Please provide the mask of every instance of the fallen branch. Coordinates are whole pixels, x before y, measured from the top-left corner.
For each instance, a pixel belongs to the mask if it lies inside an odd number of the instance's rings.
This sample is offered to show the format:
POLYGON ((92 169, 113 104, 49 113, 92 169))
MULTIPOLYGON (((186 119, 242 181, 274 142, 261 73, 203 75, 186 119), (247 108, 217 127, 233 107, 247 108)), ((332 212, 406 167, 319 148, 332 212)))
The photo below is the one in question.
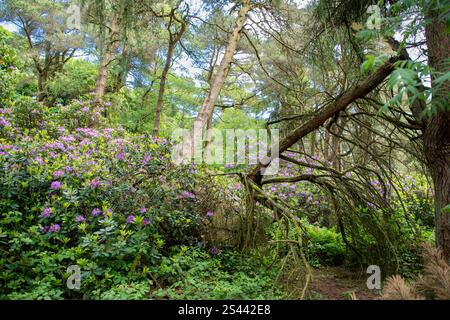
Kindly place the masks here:
MULTIPOLYGON (((394 69, 394 63, 400 60, 401 58, 397 56, 391 58, 378 68, 376 72, 368 76, 352 89, 348 90, 335 99, 334 103, 325 108, 314 117, 290 133, 280 142, 279 153, 282 153, 308 134, 322 126, 326 121, 345 109, 352 103, 368 94, 378 86, 391 74, 394 69)), ((272 158, 264 164, 260 163, 256 166, 248 176, 253 181, 260 186, 262 179, 261 170, 269 165, 271 161, 275 159, 279 155, 272 155, 272 158)))

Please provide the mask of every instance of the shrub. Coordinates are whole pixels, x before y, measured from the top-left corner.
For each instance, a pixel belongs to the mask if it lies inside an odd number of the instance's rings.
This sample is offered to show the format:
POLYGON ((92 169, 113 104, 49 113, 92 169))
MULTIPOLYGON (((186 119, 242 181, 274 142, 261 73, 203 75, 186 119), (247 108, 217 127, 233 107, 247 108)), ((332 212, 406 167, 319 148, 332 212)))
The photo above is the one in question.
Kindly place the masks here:
POLYGON ((283 297, 283 293, 280 287, 274 285, 273 280, 278 270, 274 264, 266 263, 257 256, 253 257, 245 257, 234 251, 221 251, 216 254, 214 250, 210 253, 193 248, 184 248, 170 258, 165 265, 160 267, 159 271, 171 276, 173 283, 169 286, 156 289, 151 293, 151 297, 162 299, 273 299, 279 299, 283 297))
POLYGON ((63 71, 56 74, 55 78, 48 84, 48 91, 51 96, 57 98, 58 102, 67 103, 71 100, 84 94, 94 91, 96 82, 97 72, 97 66, 90 62, 80 59, 74 59, 68 61, 64 66, 63 71))
POLYGON ((308 256, 312 265, 318 266, 323 264, 328 265, 338 265, 344 262, 346 248, 344 243, 340 234, 334 231, 333 229, 323 228, 311 225, 307 225, 307 237, 308 235, 307 252, 308 256))
POLYGON ((21 68, 21 64, 17 56, 16 50, 8 46, 8 41, 12 36, 12 34, 0 26, 0 109, 11 104, 13 100, 15 86, 17 81, 16 79, 18 76, 19 68, 21 68))
POLYGON ((98 101, 74 101, 68 105, 50 109, 37 104, 31 99, 24 99, 10 112, 0 108, 0 113, 9 125, 0 127, 0 247, 2 254, 0 261, 0 296, 6 298, 49 298, 53 299, 79 297, 93 298, 124 297, 141 297, 143 284, 150 280, 149 267, 159 266, 172 245, 201 243, 203 217, 197 209, 198 203, 192 184, 200 175, 192 172, 191 166, 174 166, 170 160, 170 147, 166 141, 143 135, 130 134, 121 129, 108 128, 100 112, 108 105, 98 101), (67 269, 69 265, 78 265, 82 271, 82 286, 80 292, 66 289, 67 269), (30 110, 39 110, 33 115, 28 114, 30 110))

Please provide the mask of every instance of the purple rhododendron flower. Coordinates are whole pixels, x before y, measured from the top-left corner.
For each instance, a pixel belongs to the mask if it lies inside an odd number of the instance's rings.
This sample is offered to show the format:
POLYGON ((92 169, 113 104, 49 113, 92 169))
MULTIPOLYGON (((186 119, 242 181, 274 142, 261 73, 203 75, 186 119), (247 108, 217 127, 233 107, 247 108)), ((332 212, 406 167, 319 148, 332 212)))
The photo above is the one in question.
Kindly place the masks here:
POLYGON ((116 153, 116 158, 120 160, 123 160, 124 162, 125 158, 125 157, 123 153, 118 153, 117 155, 116 153))
POLYGON ((61 227, 60 226, 59 224, 52 224, 49 229, 48 231, 51 233, 56 233, 60 232, 61 227))
POLYGON ((45 218, 49 218, 51 216, 52 210, 51 208, 46 207, 43 211, 41 215, 41 216, 45 218))
POLYGON ((95 187, 100 187, 101 185, 101 181, 97 178, 94 179, 89 182, 89 184, 90 186, 95 187))
POLYGON ((152 159, 152 156, 148 154, 146 154, 143 159, 143 165, 145 165, 149 163, 152 159))
POLYGON ((41 165, 45 165, 45 161, 40 157, 39 156, 34 159, 34 160, 41 165))
POLYGON ((129 216, 128 216, 126 220, 128 224, 131 224, 135 222, 135 216, 131 215, 129 216))
POLYGON ((64 176, 65 172, 62 170, 58 170, 53 173, 53 178, 56 179, 61 177, 64 176))
POLYGON ((92 210, 92 213, 91 211, 92 216, 96 217, 97 216, 101 213, 101 210, 97 208, 96 208, 92 210))
POLYGON ((0 118, 0 125, 5 126, 3 127, 7 127, 11 126, 10 122, 8 122, 5 118, 1 117, 0 118))
POLYGON ((59 181, 53 181, 51 184, 50 188, 53 190, 57 190, 61 189, 62 185, 63 184, 59 181))
POLYGON ((146 218, 144 218, 143 221, 143 225, 149 225, 150 223, 150 219, 146 218))
POLYGON ((207 217, 210 218, 212 218, 214 216, 214 212, 212 211, 208 211, 207 213, 207 217))
POLYGON ((83 215, 79 215, 75 218, 76 222, 81 222, 85 221, 85 217, 83 215))
POLYGON ((139 210, 140 213, 144 213, 147 212, 147 208, 143 207, 139 210))
POLYGON ((188 191, 183 191, 181 195, 182 197, 186 198, 190 198, 194 199, 195 197, 196 196, 192 193, 188 191))

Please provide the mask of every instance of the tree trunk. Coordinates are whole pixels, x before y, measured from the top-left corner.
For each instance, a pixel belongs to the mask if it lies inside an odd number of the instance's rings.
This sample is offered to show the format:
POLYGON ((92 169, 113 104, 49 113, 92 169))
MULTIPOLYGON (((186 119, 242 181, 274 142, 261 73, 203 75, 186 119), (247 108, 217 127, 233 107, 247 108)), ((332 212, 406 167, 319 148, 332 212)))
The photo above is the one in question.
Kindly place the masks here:
POLYGON ((341 135, 343 130, 336 128, 336 131, 337 135, 333 135, 332 140, 332 146, 331 161, 333 168, 339 171, 340 169, 340 161, 341 145, 339 135, 341 135))
POLYGON ((198 127, 204 128, 212 114, 219 95, 231 66, 231 62, 239 40, 240 38, 241 32, 245 24, 248 14, 251 9, 251 5, 249 0, 242 0, 242 7, 239 12, 233 31, 229 38, 225 53, 221 61, 219 68, 210 88, 208 95, 206 97, 196 120, 201 125, 198 127))
POLYGON ((52 60, 54 60, 51 54, 51 46, 50 42, 46 42, 45 47, 45 56, 44 61, 42 65, 39 61, 39 57, 35 60, 35 64, 38 71, 38 93, 37 100, 44 103, 48 95, 47 85, 48 83, 52 65, 52 60))
POLYGON ((325 160, 326 158, 327 162, 329 157, 330 141, 330 134, 328 130, 325 130, 324 135, 323 154, 325 160))
POLYGON ((37 100, 41 102, 45 100, 46 99, 48 95, 46 85, 47 87, 47 73, 44 69, 42 72, 38 72, 38 93, 37 100))
POLYGON ((169 38, 169 44, 166 59, 165 65, 162 73, 160 82, 159 91, 156 107, 154 124, 153 133, 154 136, 158 136, 160 128, 160 122, 161 114, 164 102, 164 96, 167 78, 171 65, 175 48, 177 44, 181 39, 187 28, 187 24, 186 21, 176 18, 175 11, 172 11, 171 21, 168 26, 169 38), (172 18, 181 24, 179 31, 173 34, 170 28, 171 28, 172 18))
POLYGON ((175 45, 172 41, 170 41, 166 59, 165 65, 162 73, 160 82, 159 91, 156 107, 154 123, 153 134, 154 136, 158 136, 159 131, 160 127, 160 121, 161 115, 164 99, 165 87, 168 73, 170 69, 171 64, 175 45))
MULTIPOLYGON (((427 123, 423 136, 425 154, 433 181, 434 185, 435 199, 435 221, 436 243, 441 250, 447 261, 450 259, 450 213, 443 210, 446 206, 450 204, 450 111, 440 110, 438 114, 434 115, 427 123)), ((429 65, 438 72, 449 72, 444 61, 449 58, 450 46, 450 37, 447 32, 445 22, 438 20, 438 12, 431 10, 426 18, 430 20, 426 27, 425 32, 427 41, 429 65)), ((450 92, 450 82, 447 81, 443 86, 439 88, 439 92, 433 90, 433 100, 438 99, 445 99, 444 105, 448 108, 449 103, 448 98, 448 92, 450 92)), ((435 79, 433 76, 431 80, 433 89, 435 89, 435 79)))
POLYGON ((113 90, 114 93, 118 93, 121 89, 126 83, 127 76, 131 65, 130 52, 129 46, 128 44, 124 44, 123 50, 121 56, 119 69, 117 73, 113 90))
POLYGON ((118 27, 117 20, 113 19, 106 46, 104 53, 102 57, 98 74, 95 91, 95 97, 100 98, 104 96, 105 92, 109 64, 112 62, 115 50, 117 46, 118 38, 118 27))
POLYGON ((313 131, 311 134, 311 139, 310 152, 312 156, 315 156, 316 150, 316 131, 313 131))
POLYGON ((333 134, 332 139, 332 152, 331 161, 334 169, 338 171, 342 170, 341 169, 341 154, 342 150, 341 145, 341 138, 340 138, 343 134, 346 124, 346 119, 340 118, 339 117, 336 121, 335 125, 331 128, 333 134))
POLYGON ((431 119, 426 128, 423 137, 425 154, 428 162, 428 166, 433 180, 434 186, 435 214, 435 224, 436 244, 441 249, 444 256, 448 261, 450 258, 450 213, 443 210, 446 206, 450 204, 450 112, 442 112, 431 119))

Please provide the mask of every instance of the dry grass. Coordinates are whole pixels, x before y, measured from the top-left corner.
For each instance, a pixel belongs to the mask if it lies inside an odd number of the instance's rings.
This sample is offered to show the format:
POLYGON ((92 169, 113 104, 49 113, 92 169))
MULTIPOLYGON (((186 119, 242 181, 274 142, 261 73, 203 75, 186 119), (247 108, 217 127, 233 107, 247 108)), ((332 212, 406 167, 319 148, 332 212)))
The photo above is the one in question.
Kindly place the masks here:
POLYGON ((423 300, 423 297, 417 295, 413 287, 406 283, 406 282, 402 277, 398 275, 393 276, 389 277, 386 283, 382 297, 383 300, 423 300))
POLYGON ((450 300, 450 267, 446 261, 444 260, 440 251, 428 245, 424 245, 424 258, 426 262, 423 274, 418 277, 416 285, 417 291, 428 299, 450 300))
POLYGON ((425 262, 424 272, 408 284, 401 276, 396 275, 389 278, 385 286, 382 298, 386 300, 418 300, 429 299, 450 300, 450 266, 444 259, 440 251, 428 244, 424 244, 423 247, 423 253, 422 255, 425 262))

